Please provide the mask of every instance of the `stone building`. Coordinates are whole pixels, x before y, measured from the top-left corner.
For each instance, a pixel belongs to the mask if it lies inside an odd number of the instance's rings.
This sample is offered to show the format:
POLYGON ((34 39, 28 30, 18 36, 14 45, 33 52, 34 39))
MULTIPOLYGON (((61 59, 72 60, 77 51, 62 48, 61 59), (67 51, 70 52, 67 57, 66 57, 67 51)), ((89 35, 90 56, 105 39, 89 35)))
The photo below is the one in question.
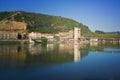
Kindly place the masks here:
POLYGON ((0 24, 0 40, 14 40, 21 39, 24 35, 25 29, 26 31, 26 25, 27 27, 26 23, 22 22, 11 21, 5 20, 6 21, 1 21, 0 24))
POLYGON ((18 38, 18 32, 14 31, 0 31, 0 40, 17 40, 18 38))
POLYGON ((72 40, 78 41, 81 37, 81 32, 80 28, 76 27, 75 26, 74 30, 70 30, 69 32, 59 32, 59 35, 60 41, 74 41, 72 40))
POLYGON ((49 41, 47 42, 51 42, 55 41, 54 36, 56 35, 52 34, 42 34, 42 37, 44 37, 49 41))
POLYGON ((36 39, 41 39, 41 33, 37 32, 32 32, 28 34, 28 37, 35 40, 36 39))
POLYGON ((68 32, 59 32, 59 35, 60 41, 68 41, 73 40, 74 34, 73 35, 73 30, 72 30, 68 32))

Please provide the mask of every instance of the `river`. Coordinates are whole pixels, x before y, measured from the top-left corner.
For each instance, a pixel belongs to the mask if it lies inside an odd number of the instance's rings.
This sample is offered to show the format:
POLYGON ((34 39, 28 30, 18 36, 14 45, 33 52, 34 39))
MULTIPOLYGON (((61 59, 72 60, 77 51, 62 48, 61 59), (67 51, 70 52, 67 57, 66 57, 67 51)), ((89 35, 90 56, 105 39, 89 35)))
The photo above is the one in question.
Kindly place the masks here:
POLYGON ((118 44, 86 44, 88 45, 80 44, 64 44, 60 43, 62 44, 51 44, 43 45, 39 44, 31 45, 0 45, 0 80, 120 80, 120 45, 118 44))

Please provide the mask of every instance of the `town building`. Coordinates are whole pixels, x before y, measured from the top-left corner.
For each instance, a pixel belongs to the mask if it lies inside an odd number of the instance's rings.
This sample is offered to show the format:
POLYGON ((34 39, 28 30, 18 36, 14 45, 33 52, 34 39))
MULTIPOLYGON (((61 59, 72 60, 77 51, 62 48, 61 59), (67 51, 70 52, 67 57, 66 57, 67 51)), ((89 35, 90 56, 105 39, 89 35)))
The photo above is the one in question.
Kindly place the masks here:
POLYGON ((73 30, 72 30, 68 32, 59 32, 59 38, 61 42, 65 42, 68 41, 73 40, 74 37, 73 30))
POLYGON ((52 34, 42 34, 42 37, 44 37, 49 41, 47 42, 51 42, 55 41, 54 36, 56 35, 52 34))
POLYGON ((37 32, 32 32, 28 34, 28 37, 34 40, 37 39, 41 39, 41 33, 37 32))
POLYGON ((71 41, 75 41, 73 40, 77 41, 80 40, 81 36, 81 32, 80 28, 76 27, 75 26, 74 30, 70 30, 69 32, 59 32, 59 38, 61 42, 71 41))
POLYGON ((18 38, 18 32, 14 31, 7 31, 3 30, 5 31, 0 31, 0 40, 17 40, 18 38))
POLYGON ((74 28, 74 30, 71 30, 67 32, 60 32, 57 34, 44 34, 36 32, 32 32, 28 34, 28 36, 30 40, 34 40, 34 41, 39 39, 40 41, 42 37, 45 37, 48 41, 49 42, 74 42, 74 39, 76 41, 80 40, 81 36, 81 33, 80 28, 76 28, 78 27, 74 28))
POLYGON ((6 21, 1 21, 0 24, 0 40, 13 40, 22 39, 24 35, 24 31, 26 30, 26 25, 27 27, 26 23, 22 22, 11 21, 5 20, 6 21))

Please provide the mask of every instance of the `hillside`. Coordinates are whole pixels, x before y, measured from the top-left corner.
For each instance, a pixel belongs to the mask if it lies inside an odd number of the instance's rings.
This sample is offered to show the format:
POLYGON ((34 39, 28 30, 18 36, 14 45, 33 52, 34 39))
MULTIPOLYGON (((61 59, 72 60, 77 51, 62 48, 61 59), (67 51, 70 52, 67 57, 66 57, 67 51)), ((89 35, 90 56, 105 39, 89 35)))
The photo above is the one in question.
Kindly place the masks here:
POLYGON ((25 30, 26 28, 26 23, 22 22, 18 22, 14 21, 4 20, 5 21, 1 21, 0 24, 0 30, 25 30))
POLYGON ((38 31, 44 33, 55 33, 67 31, 71 30, 75 27, 80 27, 82 32, 83 37, 84 36, 88 36, 92 34, 92 33, 87 26, 86 26, 71 19, 60 17, 62 16, 54 16, 46 15, 42 14, 32 13, 21 11, 17 12, 19 11, 15 12, 0 12, 0 21, 7 20, 15 21, 24 22, 28 25, 27 28, 28 31, 38 31))

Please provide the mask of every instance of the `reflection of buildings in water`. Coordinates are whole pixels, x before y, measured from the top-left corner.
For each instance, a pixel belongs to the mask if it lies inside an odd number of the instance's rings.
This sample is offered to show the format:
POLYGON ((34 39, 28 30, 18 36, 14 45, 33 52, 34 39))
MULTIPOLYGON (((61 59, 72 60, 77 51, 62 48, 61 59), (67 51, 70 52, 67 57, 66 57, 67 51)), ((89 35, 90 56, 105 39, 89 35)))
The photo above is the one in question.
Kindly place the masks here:
POLYGON ((29 44, 29 48, 28 49, 30 54, 33 55, 37 55, 41 53, 41 44, 37 45, 31 44, 29 44))
POLYGON ((81 56, 79 48, 81 47, 79 46, 78 42, 75 42, 75 44, 59 44, 59 51, 62 51, 62 53, 67 52, 71 54, 74 53, 74 61, 76 62, 80 61, 81 56))
POLYGON ((79 48, 79 44, 76 44, 75 42, 74 47, 74 62, 76 62, 80 61, 81 56, 79 48))
POLYGON ((54 46, 56 45, 53 44, 47 44, 47 51, 53 51, 54 50, 54 46))
MULTIPOLYGON (((28 55, 29 59, 28 57, 26 61, 31 62, 40 62, 45 63, 48 64, 46 63, 59 64, 73 61, 74 56, 73 51, 74 47, 73 46, 72 44, 71 47, 73 47, 72 50, 68 45, 64 44, 59 45, 61 44, 47 44, 46 46, 42 46, 41 44, 41 52, 40 53, 42 54, 36 55, 31 55, 31 53, 29 57, 28 55), (73 52, 70 54, 69 55, 69 50, 73 52)), ((33 48, 34 44, 33 46, 30 48, 33 48)))
POLYGON ((90 42, 90 46, 98 46, 98 42, 90 42))
POLYGON ((13 61, 18 62, 16 61, 20 62, 24 62, 26 58, 26 56, 25 52, 23 48, 23 46, 15 45, 1 45, 0 48, 0 62, 1 60, 4 64, 4 61, 8 60, 11 64, 10 60, 11 61, 12 61, 15 62, 13 61))
POLYGON ((72 43, 67 43, 69 44, 65 43, 67 44, 59 44, 59 52, 62 53, 66 52, 67 53, 72 54, 73 52, 73 48, 74 50, 73 45, 72 43))
POLYGON ((35 44, 37 45, 31 44, 29 45, 29 49, 28 49, 30 54, 33 55, 37 55, 46 53, 50 51, 54 51, 54 46, 56 45, 52 44, 48 44, 44 46, 43 46, 40 44, 35 44))

